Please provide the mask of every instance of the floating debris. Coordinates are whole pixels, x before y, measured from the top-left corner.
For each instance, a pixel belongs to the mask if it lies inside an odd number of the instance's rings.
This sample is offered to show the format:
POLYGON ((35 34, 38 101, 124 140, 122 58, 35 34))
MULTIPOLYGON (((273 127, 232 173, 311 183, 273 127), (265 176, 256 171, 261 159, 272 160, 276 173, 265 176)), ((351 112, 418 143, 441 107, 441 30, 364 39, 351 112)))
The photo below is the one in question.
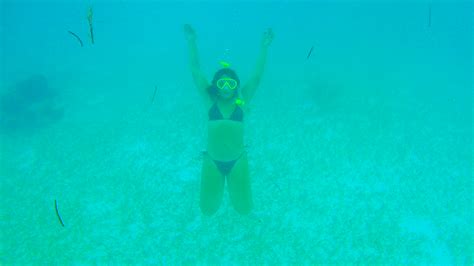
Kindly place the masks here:
POLYGON ((68 34, 69 33, 75 37, 79 42, 81 46, 82 47, 83 47, 83 43, 79 36, 73 32, 68 30, 68 34))
POLYGON ((307 59, 309 59, 309 57, 310 57, 314 47, 313 45, 309 51, 308 56, 307 54, 307 59))
POLYGON ((57 202, 55 199, 55 209, 57 217, 58 217, 59 221, 64 228, 65 226, 59 213, 58 208, 57 202))
POLYGON ((154 101, 155 96, 157 91, 157 86, 155 86, 155 88, 153 96, 150 104, 152 105, 154 101))
POLYGON ((428 20, 428 27, 431 27, 432 13, 432 7, 430 3, 429 7, 428 20))
POLYGON ((88 18, 90 33, 91 41, 93 45, 94 43, 94 37, 92 21, 93 19, 93 11, 92 7, 89 7, 88 14, 87 18, 88 18))

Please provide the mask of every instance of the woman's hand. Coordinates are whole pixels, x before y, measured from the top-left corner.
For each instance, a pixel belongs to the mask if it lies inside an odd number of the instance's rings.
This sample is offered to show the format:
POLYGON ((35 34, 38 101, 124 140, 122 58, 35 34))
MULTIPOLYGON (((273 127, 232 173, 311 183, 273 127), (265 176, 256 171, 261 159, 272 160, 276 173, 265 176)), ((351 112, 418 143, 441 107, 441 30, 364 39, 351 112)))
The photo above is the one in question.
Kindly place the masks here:
POLYGON ((194 30, 191 25, 187 24, 185 24, 184 27, 185 36, 188 41, 194 41, 196 39, 196 35, 194 30))
POLYGON ((264 32, 262 42, 262 46, 266 48, 270 45, 273 40, 274 36, 273 32, 271 28, 264 32))

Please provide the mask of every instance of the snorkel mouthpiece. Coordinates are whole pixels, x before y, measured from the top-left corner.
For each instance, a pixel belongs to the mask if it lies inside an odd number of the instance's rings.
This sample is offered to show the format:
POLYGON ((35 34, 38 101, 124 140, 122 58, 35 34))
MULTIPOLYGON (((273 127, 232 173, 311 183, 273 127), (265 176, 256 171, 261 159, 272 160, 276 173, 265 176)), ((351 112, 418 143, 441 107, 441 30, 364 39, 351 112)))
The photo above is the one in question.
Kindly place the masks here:
POLYGON ((244 102, 241 98, 237 98, 235 101, 235 104, 239 106, 243 106, 245 104, 245 100, 244 102))

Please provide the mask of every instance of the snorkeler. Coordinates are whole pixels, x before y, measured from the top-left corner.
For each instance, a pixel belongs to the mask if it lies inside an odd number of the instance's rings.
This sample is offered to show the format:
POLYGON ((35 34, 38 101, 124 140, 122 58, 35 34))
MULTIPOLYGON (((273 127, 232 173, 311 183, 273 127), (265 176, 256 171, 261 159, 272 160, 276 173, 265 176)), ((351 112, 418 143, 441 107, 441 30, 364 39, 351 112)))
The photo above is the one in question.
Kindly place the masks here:
POLYGON ((201 211, 206 215, 213 215, 218 209, 222 201, 226 179, 231 201, 235 209, 241 214, 248 214, 252 208, 252 197, 247 156, 244 145, 243 135, 244 131, 243 119, 247 110, 247 105, 255 93, 263 73, 267 54, 267 50, 273 39, 273 33, 270 28, 264 33, 261 45, 261 49, 257 64, 256 72, 245 86, 241 87, 237 74, 230 68, 228 63, 222 62, 223 67, 215 73, 210 85, 200 68, 196 42, 196 33, 190 25, 186 24, 184 30, 189 48, 192 77, 203 99, 208 111, 208 132, 207 151, 203 153, 203 159, 201 183, 200 204, 201 211))

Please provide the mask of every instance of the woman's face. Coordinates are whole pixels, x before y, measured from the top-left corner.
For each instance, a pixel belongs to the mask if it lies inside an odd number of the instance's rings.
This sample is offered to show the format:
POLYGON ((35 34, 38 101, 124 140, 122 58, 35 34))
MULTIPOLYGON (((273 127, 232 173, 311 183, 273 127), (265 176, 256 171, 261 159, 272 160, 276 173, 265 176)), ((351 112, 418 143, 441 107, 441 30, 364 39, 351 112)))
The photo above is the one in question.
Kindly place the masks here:
POLYGON ((237 81, 233 79, 226 75, 222 75, 217 81, 216 85, 220 94, 218 95, 224 99, 229 99, 233 97, 236 92, 238 85, 237 81))

